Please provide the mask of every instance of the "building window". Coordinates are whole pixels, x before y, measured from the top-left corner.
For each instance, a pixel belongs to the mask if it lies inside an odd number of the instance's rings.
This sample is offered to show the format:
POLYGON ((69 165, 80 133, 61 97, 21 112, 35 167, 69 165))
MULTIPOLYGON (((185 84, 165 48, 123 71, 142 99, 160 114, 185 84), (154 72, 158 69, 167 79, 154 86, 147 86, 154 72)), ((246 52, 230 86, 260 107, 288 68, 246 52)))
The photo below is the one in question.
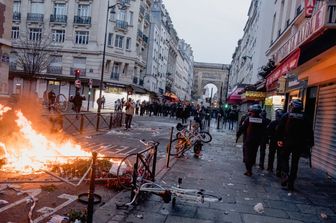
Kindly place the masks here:
POLYGON ((126 40, 126 49, 129 50, 131 49, 131 39, 129 36, 126 40))
POLYGON ((37 41, 41 40, 42 34, 42 29, 40 28, 30 28, 29 36, 29 40, 33 41, 37 41))
POLYGON ((129 25, 133 25, 133 14, 134 14, 131 10, 129 13, 129 22, 128 20, 129 25))
POLYGON ((90 16, 90 6, 86 4, 79 4, 78 7, 77 15, 79 16, 86 17, 90 16))
POLYGON ((31 13, 44 14, 44 3, 40 2, 32 2, 31 5, 31 13))
POLYGON ((52 30, 52 39, 54 42, 63 43, 65 38, 65 30, 52 30))
POLYGON ((21 2, 17 1, 16 0, 13 4, 13 14, 20 13, 20 10, 21 2))
POLYGON ((125 15, 127 15, 126 10, 120 10, 118 14, 117 19, 122 21, 126 21, 127 16, 125 15))
POLYGON ((14 39, 18 39, 19 37, 19 27, 12 27, 11 38, 14 39))
POLYGON ((115 40, 115 47, 119 48, 123 48, 123 44, 124 36, 118 35, 116 35, 115 40))
POLYGON ((119 80, 120 68, 120 64, 118 63, 114 63, 112 70, 111 77, 111 79, 118 80, 119 80))
POLYGON ((77 44, 85 45, 88 44, 89 38, 89 31, 76 31, 76 35, 75 42, 77 44))
POLYGON ((55 3, 54 8, 54 15, 65 15, 67 14, 66 9, 66 4, 64 3, 55 3))
POLYGON ((113 33, 109 33, 108 36, 108 46, 113 46, 113 33))

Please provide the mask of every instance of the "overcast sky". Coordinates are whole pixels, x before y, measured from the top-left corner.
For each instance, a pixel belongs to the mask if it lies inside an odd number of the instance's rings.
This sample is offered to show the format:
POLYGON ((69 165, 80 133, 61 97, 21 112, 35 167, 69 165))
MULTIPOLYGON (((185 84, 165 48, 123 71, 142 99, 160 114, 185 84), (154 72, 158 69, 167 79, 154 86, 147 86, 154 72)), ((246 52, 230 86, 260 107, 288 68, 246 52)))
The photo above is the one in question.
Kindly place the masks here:
POLYGON ((227 64, 231 63, 231 58, 238 41, 243 36, 243 29, 247 19, 247 12, 250 4, 250 0, 168 0, 163 0, 164 3, 173 21, 174 26, 178 33, 179 37, 186 40, 192 46, 194 54, 195 61, 200 62, 223 63, 227 64))

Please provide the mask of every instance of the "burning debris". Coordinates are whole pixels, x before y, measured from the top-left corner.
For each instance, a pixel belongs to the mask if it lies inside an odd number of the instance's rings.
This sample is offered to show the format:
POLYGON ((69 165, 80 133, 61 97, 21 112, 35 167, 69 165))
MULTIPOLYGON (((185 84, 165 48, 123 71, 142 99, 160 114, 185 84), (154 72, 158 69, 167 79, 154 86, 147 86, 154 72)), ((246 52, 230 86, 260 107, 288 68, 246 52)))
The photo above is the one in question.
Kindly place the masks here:
MULTIPOLYGON (((1 170, 8 172, 16 171, 25 174, 35 173, 40 171, 51 165, 68 163, 72 159, 80 157, 85 157, 90 160, 91 154, 83 150, 80 145, 75 144, 69 140, 58 140, 57 137, 48 136, 34 129, 32 124, 24 115, 21 111, 14 111, 15 123, 19 131, 10 132, 0 138, 0 166, 1 170)), ((9 111, 12 109, 0 104, 0 119, 2 118, 4 113, 9 111)))

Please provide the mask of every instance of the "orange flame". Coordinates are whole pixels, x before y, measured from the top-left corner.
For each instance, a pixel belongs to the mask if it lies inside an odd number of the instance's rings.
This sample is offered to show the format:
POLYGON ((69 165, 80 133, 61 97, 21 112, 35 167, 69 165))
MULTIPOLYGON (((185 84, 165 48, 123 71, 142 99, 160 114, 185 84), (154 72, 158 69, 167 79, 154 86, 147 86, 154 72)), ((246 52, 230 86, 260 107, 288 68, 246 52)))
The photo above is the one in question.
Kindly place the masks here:
POLYGON ((2 118, 3 114, 12 109, 10 108, 5 106, 1 104, 0 105, 0 121, 2 118))
POLYGON ((20 139, 16 142, 6 146, 5 144, 0 142, 0 148, 3 149, 6 162, 2 169, 9 171, 18 171, 26 174, 45 169, 49 163, 50 164, 65 163, 69 161, 70 157, 91 157, 91 154, 81 149, 81 146, 73 143, 69 140, 60 143, 53 139, 49 139, 44 135, 38 132, 32 127, 32 123, 25 117, 21 111, 16 111, 15 113, 17 117, 16 121, 15 121, 20 130, 20 139))

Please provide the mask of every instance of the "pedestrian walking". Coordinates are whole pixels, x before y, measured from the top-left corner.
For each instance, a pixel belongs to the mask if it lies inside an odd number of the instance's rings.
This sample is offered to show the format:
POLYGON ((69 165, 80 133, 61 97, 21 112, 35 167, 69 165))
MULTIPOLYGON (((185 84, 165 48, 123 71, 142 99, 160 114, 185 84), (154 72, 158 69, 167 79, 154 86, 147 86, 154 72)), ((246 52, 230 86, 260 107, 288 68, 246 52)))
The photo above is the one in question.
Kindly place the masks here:
POLYGON ((273 168, 275 157, 275 153, 277 157, 276 172, 276 176, 279 177, 281 176, 281 154, 280 156, 281 151, 278 146, 277 143, 277 139, 278 137, 276 133, 279 123, 283 114, 283 110, 282 109, 278 109, 275 111, 275 115, 276 119, 270 122, 270 123, 267 127, 267 132, 269 139, 269 145, 268 164, 267 169, 269 172, 273 172, 273 168))
POLYGON ((300 157, 303 153, 307 153, 314 144, 314 138, 312 126, 308 120, 304 115, 302 111, 303 107, 302 101, 298 99, 295 99, 290 102, 289 112, 284 115, 281 119, 279 124, 277 133, 278 135, 278 145, 282 151, 281 163, 282 175, 281 186, 287 186, 290 191, 294 191, 294 184, 297 177, 298 167, 300 157), (291 156, 291 164, 289 169, 289 164, 290 154, 291 156))
POLYGON ((126 103, 125 102, 126 115, 125 122, 125 126, 126 130, 130 128, 131 128, 131 124, 134 113, 135 107, 134 103, 133 103, 131 98, 130 97, 126 103))
POLYGON ((104 94, 101 99, 101 104, 103 109, 105 109, 105 99, 104 94))
POLYGON ((75 96, 70 99, 70 102, 74 103, 73 104, 74 111, 76 112, 76 119, 80 118, 78 116, 79 112, 80 113, 82 105, 83 100, 85 100, 85 97, 80 95, 80 92, 78 91, 77 90, 75 96))
POLYGON ((245 164, 246 170, 247 171, 243 174, 247 176, 252 176, 252 168, 255 163, 256 159, 257 151, 263 136, 265 126, 266 126, 265 120, 260 116, 261 110, 260 105, 255 104, 250 107, 250 113, 249 117, 244 120, 242 124, 237 133, 236 142, 237 142, 239 138, 243 133, 243 160, 245 164))
POLYGON ((48 94, 48 108, 50 112, 51 110, 55 105, 56 99, 56 95, 53 90, 54 89, 51 89, 48 94))

